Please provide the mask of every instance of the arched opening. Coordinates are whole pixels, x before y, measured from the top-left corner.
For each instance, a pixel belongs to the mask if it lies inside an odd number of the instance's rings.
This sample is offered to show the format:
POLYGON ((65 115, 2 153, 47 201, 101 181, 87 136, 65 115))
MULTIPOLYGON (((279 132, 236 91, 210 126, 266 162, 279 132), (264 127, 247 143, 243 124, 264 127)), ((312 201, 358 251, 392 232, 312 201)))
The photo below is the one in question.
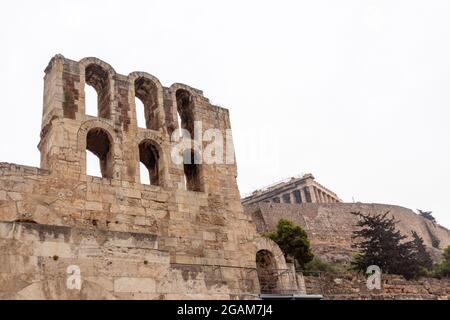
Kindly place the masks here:
POLYGON ((266 250, 259 250, 256 255, 256 259, 257 273, 260 286, 261 293, 276 293, 278 280, 278 274, 274 255, 270 251, 266 250))
POLYGON ((141 183, 146 184, 154 185, 156 186, 160 184, 159 169, 159 160, 160 158, 159 153, 155 145, 149 140, 144 140, 139 146, 139 154, 140 158, 141 170, 140 175, 141 179, 141 183))
POLYGON ((141 100, 139 98, 135 97, 136 117, 137 122, 137 126, 140 128, 147 128, 145 113, 145 107, 141 100))
POLYGON ((85 87, 85 114, 88 115, 97 117, 98 115, 98 96, 96 90, 91 86, 89 85, 85 87))
MULTIPOLYGON (((178 127, 179 128, 181 129, 182 128, 182 123, 181 118, 179 112, 177 112, 177 120, 176 118, 178 127)), ((179 136, 182 137, 182 132, 181 130, 179 132, 179 136)))
POLYGON ((144 77, 140 77, 135 80, 135 96, 141 103, 136 104, 136 115, 138 128, 139 127, 145 128, 153 130, 159 130, 157 108, 158 110, 158 88, 155 83, 151 80, 144 77))
POLYGON ((194 137, 194 127, 193 104, 193 98, 187 90, 180 89, 176 91, 177 111, 179 118, 179 125, 180 129, 186 129, 190 134, 192 140, 194 137))
POLYGON ((94 173, 93 175, 98 176, 105 178, 113 178, 113 156, 111 140, 109 135, 104 129, 98 128, 92 128, 88 133, 86 139, 86 150, 90 152, 86 152, 86 173, 90 175, 94 173), (92 156, 89 156, 89 153, 92 153, 92 156))
POLYGON ((184 170, 184 177, 185 189, 191 191, 196 191, 200 192, 204 190, 203 189, 201 179, 201 166, 198 162, 198 154, 196 158, 196 153, 192 149, 184 150, 183 162, 184 170))
POLYGON ((141 162, 139 162, 140 182, 142 184, 151 185, 150 175, 148 170, 146 166, 141 162))
POLYGON ((101 177, 102 177, 102 174, 99 159, 95 154, 88 150, 86 152, 86 174, 90 176, 101 177))
POLYGON ((89 110, 85 110, 86 114, 91 114, 103 118, 110 119, 111 113, 110 102, 111 96, 110 89, 110 84, 108 72, 98 65, 94 64, 89 64, 85 69, 85 83, 95 89, 97 98, 97 110, 91 110, 93 102, 91 101, 86 101, 86 97, 91 100, 92 93, 89 93, 85 87, 85 107, 87 102, 89 103, 89 110))

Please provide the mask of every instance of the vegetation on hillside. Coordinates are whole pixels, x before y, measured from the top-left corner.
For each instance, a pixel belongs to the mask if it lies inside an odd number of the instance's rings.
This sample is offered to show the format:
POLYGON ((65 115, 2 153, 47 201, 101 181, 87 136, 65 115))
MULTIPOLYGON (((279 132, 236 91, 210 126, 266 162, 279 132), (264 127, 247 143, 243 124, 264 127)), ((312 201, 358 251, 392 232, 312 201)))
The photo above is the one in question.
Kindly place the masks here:
POLYGON ((443 260, 439 263, 434 266, 432 272, 431 270, 430 275, 436 277, 440 278, 447 277, 445 278, 450 278, 450 246, 449 246, 444 250, 443 255, 443 260))
POLYGON ((335 263, 322 260, 319 256, 314 256, 314 258, 304 266, 303 271, 315 272, 319 272, 336 273, 347 272, 348 270, 345 264, 341 263, 335 263))
POLYGON ((307 234, 301 227, 286 219, 281 219, 277 225, 276 231, 267 233, 265 235, 277 243, 283 252, 287 261, 294 262, 296 266, 303 269, 307 263, 311 261, 314 256, 311 249, 307 234))
POLYGON ((353 246, 358 249, 358 253, 352 262, 352 268, 357 271, 365 273, 368 267, 372 265, 377 265, 385 273, 402 275, 407 279, 415 278, 423 274, 432 267, 431 258, 424 245, 423 240, 413 231, 413 240, 406 241, 407 237, 401 234, 396 228, 396 221, 394 217, 388 217, 389 211, 381 215, 365 215, 359 212, 351 212, 360 218, 356 226, 361 227, 354 232, 352 238, 357 240, 353 246))
MULTIPOLYGON (((450 245, 444 250, 443 259, 440 263, 433 265, 433 261, 422 239, 415 231, 411 232, 412 240, 408 241, 406 236, 402 235, 396 227, 397 222, 394 217, 390 217, 388 212, 381 215, 366 215, 359 212, 351 212, 359 218, 357 225, 359 229, 353 232, 352 238, 357 241, 352 245, 358 251, 354 256, 350 266, 350 271, 355 271, 365 273, 369 266, 374 265, 380 267, 383 273, 403 275, 407 280, 421 276, 438 277, 436 278, 450 277, 450 245)), ((307 234, 301 227, 286 219, 281 219, 278 223, 275 231, 264 234, 277 243, 283 252, 287 261, 295 263, 296 268, 306 271, 323 272, 344 272, 349 270, 345 265, 334 264, 323 260, 313 254, 307 234)))
POLYGON ((436 220, 432 214, 432 211, 425 211, 418 209, 417 210, 419 213, 419 215, 428 220, 433 221, 431 222, 436 223, 436 220))

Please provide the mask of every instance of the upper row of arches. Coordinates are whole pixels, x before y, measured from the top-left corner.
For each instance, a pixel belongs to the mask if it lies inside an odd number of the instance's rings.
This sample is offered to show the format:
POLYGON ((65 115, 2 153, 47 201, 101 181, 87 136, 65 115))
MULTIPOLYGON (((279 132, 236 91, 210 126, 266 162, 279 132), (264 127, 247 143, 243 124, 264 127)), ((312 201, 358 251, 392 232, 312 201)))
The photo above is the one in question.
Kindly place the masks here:
MULTIPOLYGON (((145 72, 133 72, 127 76, 129 87, 128 102, 130 106, 132 118, 136 120, 136 125, 139 127, 154 130, 156 131, 165 126, 170 135, 178 126, 189 131, 193 136, 193 130, 194 120, 193 109, 194 93, 185 85, 175 84, 170 88, 172 93, 172 98, 176 103, 176 109, 169 112, 170 121, 166 121, 166 113, 164 107, 164 93, 162 85, 157 78, 145 72)), ((84 93, 84 112, 89 115, 107 119, 111 119, 114 105, 115 90, 115 86, 114 82, 116 73, 110 65, 96 58, 85 58, 79 61, 81 79, 84 86, 80 86, 84 93)))
MULTIPOLYGON (((80 130, 80 136, 79 147, 85 150, 82 160, 85 165, 85 170, 81 172, 90 175, 110 179, 115 179, 116 165, 115 161, 116 155, 120 155, 119 146, 114 138, 111 130, 101 123, 91 122, 83 125, 84 130, 80 130)), ((144 138, 136 146, 136 150, 138 154, 139 168, 139 176, 138 181, 143 184, 147 184, 157 186, 163 186, 163 180, 167 180, 164 165, 166 156, 164 151, 158 143, 152 139, 144 138)), ((203 185, 201 177, 202 168, 200 164, 195 164, 195 151, 192 149, 187 149, 183 151, 183 156, 186 161, 183 164, 183 182, 185 190, 194 191, 203 191, 203 185)))

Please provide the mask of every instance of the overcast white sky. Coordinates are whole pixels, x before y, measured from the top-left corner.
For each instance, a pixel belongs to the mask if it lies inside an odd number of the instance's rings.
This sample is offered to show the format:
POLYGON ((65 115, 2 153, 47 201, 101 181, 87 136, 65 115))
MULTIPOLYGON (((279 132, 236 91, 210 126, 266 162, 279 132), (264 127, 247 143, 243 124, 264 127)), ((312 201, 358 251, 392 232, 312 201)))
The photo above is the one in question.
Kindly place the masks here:
POLYGON ((450 1, 375 0, 283 1, 70 1, 18 1, 4 2, 0 13, 0 118, 0 161, 39 166, 38 144, 42 109, 43 71, 52 56, 58 53, 75 60, 94 55, 110 63, 118 73, 127 74, 135 70, 146 71, 158 77, 165 86, 180 82, 199 88, 215 103, 230 109, 239 171, 239 186, 242 194, 291 175, 312 172, 318 181, 337 193, 343 200, 394 204, 433 211, 440 223, 450 228, 450 204, 448 184, 450 177, 450 1))

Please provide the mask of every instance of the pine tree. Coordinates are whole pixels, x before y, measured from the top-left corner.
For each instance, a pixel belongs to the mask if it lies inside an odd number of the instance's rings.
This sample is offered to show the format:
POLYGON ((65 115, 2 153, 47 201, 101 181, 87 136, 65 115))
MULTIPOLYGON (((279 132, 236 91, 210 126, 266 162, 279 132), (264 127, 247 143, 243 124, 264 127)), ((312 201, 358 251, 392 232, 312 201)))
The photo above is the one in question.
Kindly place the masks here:
POLYGON ((418 267, 421 269, 430 270, 433 266, 433 262, 429 253, 426 249, 423 239, 414 231, 412 231, 413 241, 412 239, 411 244, 413 249, 413 253, 417 262, 418 267))
POLYGON ((443 260, 438 264, 434 266, 434 272, 437 277, 445 277, 450 278, 450 246, 448 246, 448 247, 444 249, 443 256, 443 260))
POLYGON ((364 273, 369 265, 376 265, 381 268, 382 272, 386 273, 403 275, 407 279, 417 276, 419 272, 419 267, 415 255, 413 241, 405 242, 406 237, 401 234, 396 228, 396 221, 394 217, 388 217, 389 211, 381 215, 365 215, 358 212, 351 212, 360 218, 357 225, 361 229, 354 231, 352 238, 358 241, 352 246, 358 249, 359 252, 352 262, 353 269, 364 273))
POLYGON ((277 243, 283 252, 287 260, 294 261, 299 267, 304 268, 305 264, 311 261, 314 256, 311 249, 307 234, 301 227, 286 219, 282 219, 278 222, 276 231, 265 234, 267 236, 277 243))

